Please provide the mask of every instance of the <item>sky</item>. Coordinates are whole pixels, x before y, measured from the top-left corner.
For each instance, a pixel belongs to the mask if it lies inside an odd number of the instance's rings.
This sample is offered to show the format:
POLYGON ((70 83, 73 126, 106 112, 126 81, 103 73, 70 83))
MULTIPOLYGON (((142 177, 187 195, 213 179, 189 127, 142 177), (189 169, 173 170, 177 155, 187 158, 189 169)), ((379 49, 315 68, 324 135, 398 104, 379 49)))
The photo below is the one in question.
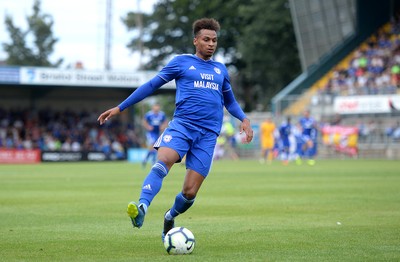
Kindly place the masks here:
MULTIPOLYGON (((106 11, 107 0, 41 0, 41 13, 51 15, 54 21, 53 30, 53 36, 59 39, 55 46, 54 52, 50 58, 50 61, 55 62, 60 58, 65 58, 61 68, 65 68, 69 65, 75 65, 76 62, 82 62, 85 69, 92 70, 105 70, 105 53, 106 11)), ((157 0, 112 0, 112 4, 111 63, 111 69, 117 71, 130 71, 138 69, 139 54, 132 51, 125 47, 135 33, 136 32, 128 32, 121 20, 129 11, 136 11, 140 8, 142 12, 151 13, 157 0)), ((34 0, 3 0, 0 4, 0 44, 5 42, 10 43, 9 35, 4 23, 6 15, 10 15, 13 19, 14 25, 24 30, 28 28, 26 17, 33 13, 33 8, 34 0)), ((0 45, 0 60, 5 60, 7 56, 3 49, 2 45, 0 45)))

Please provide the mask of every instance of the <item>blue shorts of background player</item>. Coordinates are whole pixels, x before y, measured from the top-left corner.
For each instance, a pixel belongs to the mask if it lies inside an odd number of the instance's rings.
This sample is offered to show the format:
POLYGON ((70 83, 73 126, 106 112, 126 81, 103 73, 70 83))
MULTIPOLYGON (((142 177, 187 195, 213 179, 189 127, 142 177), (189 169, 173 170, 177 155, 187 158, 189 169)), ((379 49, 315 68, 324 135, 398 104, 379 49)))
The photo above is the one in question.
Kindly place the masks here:
POLYGON ((150 161, 153 165, 156 161, 157 156, 157 152, 153 147, 154 144, 158 138, 159 135, 157 133, 149 132, 147 133, 146 134, 146 143, 148 150, 148 151, 145 157, 142 162, 142 166, 143 168, 146 167, 147 162, 150 161))
POLYGON ((158 134, 148 132, 146 135, 146 143, 148 147, 150 147, 154 146, 154 145, 157 140, 159 136, 160 135, 156 135, 158 134))
POLYGON ((289 137, 286 137, 282 139, 282 143, 283 149, 288 150, 290 146, 290 142, 289 137))
POLYGON ((308 164, 310 165, 314 165, 315 163, 314 157, 316 156, 317 152, 317 141, 313 139, 312 138, 311 136, 307 135, 303 135, 302 138, 304 142, 303 147, 303 158, 304 156, 307 160, 308 158, 308 164))

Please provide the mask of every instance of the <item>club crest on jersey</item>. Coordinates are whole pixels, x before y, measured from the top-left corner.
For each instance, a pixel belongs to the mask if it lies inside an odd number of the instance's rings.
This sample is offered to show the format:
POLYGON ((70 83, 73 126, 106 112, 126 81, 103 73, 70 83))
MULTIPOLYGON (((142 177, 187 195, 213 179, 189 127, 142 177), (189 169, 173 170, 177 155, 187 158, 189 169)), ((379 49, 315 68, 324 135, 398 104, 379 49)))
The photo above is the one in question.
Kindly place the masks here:
POLYGON ((166 143, 170 142, 172 140, 172 136, 170 135, 167 135, 163 136, 163 141, 166 143))
POLYGON ((215 67, 214 66, 214 70, 217 74, 221 74, 221 70, 219 68, 215 67))

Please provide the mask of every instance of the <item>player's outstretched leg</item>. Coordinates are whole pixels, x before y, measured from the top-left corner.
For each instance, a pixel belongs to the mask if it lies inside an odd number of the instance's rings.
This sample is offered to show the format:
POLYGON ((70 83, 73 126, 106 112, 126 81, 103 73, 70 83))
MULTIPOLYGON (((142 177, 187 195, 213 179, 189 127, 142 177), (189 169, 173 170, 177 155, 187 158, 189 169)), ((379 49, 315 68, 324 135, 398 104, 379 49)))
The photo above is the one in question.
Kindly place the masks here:
POLYGON ((133 227, 137 227, 140 228, 143 224, 145 215, 145 211, 142 205, 138 205, 134 202, 130 202, 128 205, 127 210, 127 212, 132 221, 133 227))
POLYGON ((175 227, 175 222, 173 217, 169 214, 170 210, 169 210, 165 213, 164 220, 164 225, 162 235, 162 242, 164 242, 165 235, 169 232, 168 231, 175 227), (167 219, 167 217, 170 218, 172 219, 167 219))

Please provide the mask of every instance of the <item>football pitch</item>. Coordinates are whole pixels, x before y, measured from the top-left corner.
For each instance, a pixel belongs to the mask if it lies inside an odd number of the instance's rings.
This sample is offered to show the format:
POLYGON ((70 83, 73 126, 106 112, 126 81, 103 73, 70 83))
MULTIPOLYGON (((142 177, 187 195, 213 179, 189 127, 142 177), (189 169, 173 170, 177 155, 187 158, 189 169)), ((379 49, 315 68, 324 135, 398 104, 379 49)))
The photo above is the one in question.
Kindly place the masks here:
POLYGON ((171 206, 176 194, 180 191, 185 170, 183 166, 175 165, 165 180, 161 191, 151 205, 142 229, 133 229, 125 210, 128 202, 138 199, 142 182, 149 168, 143 170, 140 165, 123 162, 20 165, 0 165, 0 261, 259 261, 400 261, 400 162, 380 160, 321 160, 314 166, 290 164, 286 167, 275 161, 272 165, 261 165, 257 161, 241 160, 215 162, 210 174, 204 183, 192 208, 176 219, 176 225, 188 227, 195 234, 196 244, 193 254, 184 256, 171 256, 167 254, 161 241, 161 233, 164 213, 171 206))

